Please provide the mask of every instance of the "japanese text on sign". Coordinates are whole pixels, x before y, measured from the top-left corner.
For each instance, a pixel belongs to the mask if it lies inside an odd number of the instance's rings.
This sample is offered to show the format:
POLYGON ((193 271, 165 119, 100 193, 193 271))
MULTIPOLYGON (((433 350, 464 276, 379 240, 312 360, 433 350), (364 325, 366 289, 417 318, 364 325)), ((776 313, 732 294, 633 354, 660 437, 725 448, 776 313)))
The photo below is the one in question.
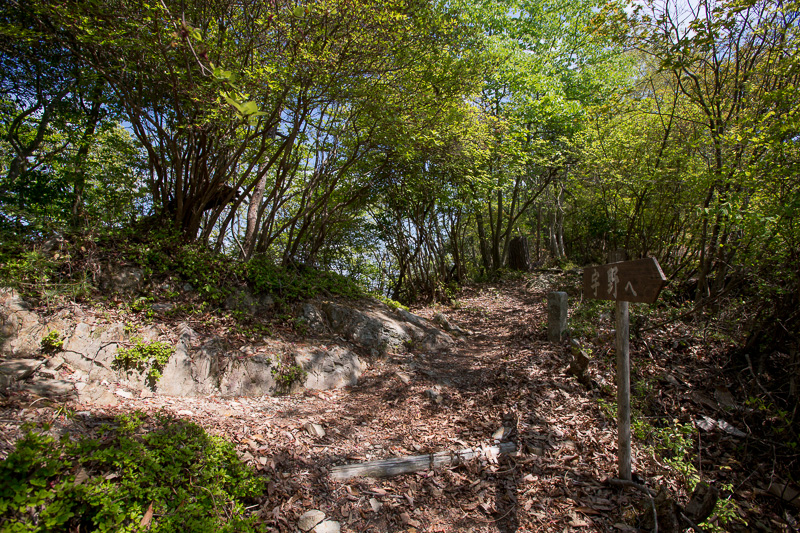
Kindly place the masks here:
POLYGON ((653 257, 638 260, 619 262, 593 267, 589 267, 584 270, 584 294, 590 298, 607 300, 646 303, 653 303, 657 298, 660 291, 666 283, 666 279, 657 262, 653 257))

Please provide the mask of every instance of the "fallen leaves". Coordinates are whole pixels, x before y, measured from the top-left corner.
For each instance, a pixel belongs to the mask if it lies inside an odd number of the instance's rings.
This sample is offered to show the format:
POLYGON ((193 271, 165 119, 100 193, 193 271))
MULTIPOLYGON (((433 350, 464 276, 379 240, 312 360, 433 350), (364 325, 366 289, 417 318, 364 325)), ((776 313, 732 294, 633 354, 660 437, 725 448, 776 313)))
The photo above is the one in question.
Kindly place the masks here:
MULTIPOLYGON (((475 332, 468 340, 443 353, 398 353, 371 364, 359 386, 335 391, 316 391, 294 396, 251 398, 128 398, 118 411, 134 408, 152 412, 163 410, 188 416, 211 432, 237 442, 239 456, 269 478, 266 492, 257 504, 260 519, 275 532, 293 532, 302 513, 314 508, 341 522, 344 531, 420 531, 440 533, 518 531, 633 531, 637 497, 605 485, 602 480, 616 473, 616 424, 599 407, 598 400, 613 401, 613 336, 598 338, 592 349, 594 358, 586 374, 597 384, 587 388, 565 374, 569 360, 566 347, 546 342, 542 327, 546 319, 542 303, 547 284, 537 283, 533 291, 516 282, 467 290, 458 298, 463 307, 447 312, 455 322, 475 332), (493 454, 445 469, 376 480, 359 478, 340 483, 329 480, 329 468, 343 463, 485 446, 494 439, 515 441, 522 452, 514 459, 493 454)), ((672 348, 667 334, 662 338, 652 337, 640 348, 644 357, 637 360, 637 345, 633 341, 634 380, 658 382, 657 416, 683 417, 703 430, 703 460, 719 464, 723 455, 710 438, 741 442, 732 423, 740 422, 724 412, 738 407, 732 390, 719 386, 707 371, 680 361, 696 361, 700 345, 672 360, 664 355, 672 348), (709 383, 705 391, 697 384, 709 383)), ((681 494, 681 477, 646 453, 641 442, 634 441, 634 469, 681 494)), ((52 410, 5 408, 0 427, 4 439, 19 438, 18 426, 32 416, 52 420, 52 410)), ((83 430, 80 422, 58 421, 56 430, 83 430)), ((156 519, 150 506, 139 526, 144 530, 156 519)), ((434 309, 419 309, 416 313, 433 317, 434 309)), ((78 469, 75 484, 86 480, 78 469)))

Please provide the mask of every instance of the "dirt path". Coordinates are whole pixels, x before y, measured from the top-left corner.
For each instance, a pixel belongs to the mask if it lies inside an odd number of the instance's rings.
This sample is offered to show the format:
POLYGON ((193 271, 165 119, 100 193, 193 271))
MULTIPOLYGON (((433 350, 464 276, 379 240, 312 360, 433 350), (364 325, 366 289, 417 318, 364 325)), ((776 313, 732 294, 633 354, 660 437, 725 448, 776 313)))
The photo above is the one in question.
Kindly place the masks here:
MULTIPOLYGON (((474 332, 453 349, 437 354, 415 352, 389 355, 385 360, 373 361, 358 387, 275 398, 156 398, 123 400, 122 405, 102 411, 79 405, 75 409, 96 418, 137 409, 152 413, 163 409, 193 421, 237 444, 241 456, 270 478, 269 489, 259 507, 264 521, 276 531, 294 531, 300 514, 317 508, 342 525, 342 531, 364 532, 413 531, 445 532, 600 531, 636 530, 628 527, 646 504, 640 494, 609 487, 604 480, 616 474, 616 425, 600 409, 598 399, 613 401, 612 368, 601 358, 593 365, 592 376, 599 385, 589 390, 564 373, 569 360, 568 349, 545 341, 545 284, 530 288, 520 281, 474 289, 461 294, 457 308, 442 309, 455 323, 474 332), (378 480, 360 478, 344 482, 332 482, 327 474, 333 465, 399 456, 492 445, 494 433, 505 426, 521 453, 491 461, 477 460, 456 467, 378 480), (327 434, 314 438, 303 428, 308 421, 321 425, 327 434)), ((31 406, 3 411, 3 436, 9 444, 22 420, 49 417, 64 426, 81 422, 80 416, 68 422, 51 406, 31 406)), ((634 470, 664 476, 666 471, 635 449, 634 470)), ((416 309, 419 314, 432 318, 436 309, 416 309)))

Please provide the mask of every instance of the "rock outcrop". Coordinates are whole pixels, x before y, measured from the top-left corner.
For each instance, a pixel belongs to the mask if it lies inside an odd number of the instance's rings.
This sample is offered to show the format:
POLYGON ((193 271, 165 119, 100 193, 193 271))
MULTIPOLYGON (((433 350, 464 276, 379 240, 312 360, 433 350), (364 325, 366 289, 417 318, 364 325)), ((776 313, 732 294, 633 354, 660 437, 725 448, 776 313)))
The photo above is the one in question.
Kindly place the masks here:
POLYGON ((301 345, 270 338, 258 344, 232 347, 223 336, 201 336, 184 323, 172 328, 150 328, 137 332, 135 340, 121 322, 101 324, 86 318, 82 312, 63 312, 46 320, 33 311, 14 291, 0 288, 0 391, 10 388, 23 388, 43 396, 73 395, 86 402, 109 404, 133 395, 201 396, 205 395, 238 396, 262 396, 300 389, 327 389, 355 385, 368 366, 355 351, 361 349, 374 356, 414 347, 421 350, 434 351, 450 346, 455 340, 427 320, 402 310, 396 312, 378 301, 363 300, 357 309, 338 302, 307 303, 302 306, 303 319, 316 342, 301 345), (139 342, 151 342, 170 338, 175 351, 161 370, 161 376, 154 385, 148 382, 145 370, 120 367, 116 360, 118 350, 139 342), (57 331, 63 343, 50 353, 43 353, 42 338, 52 331, 57 331))
POLYGON ((394 311, 386 305, 376 301, 364 301, 358 309, 333 302, 324 302, 320 307, 330 329, 359 346, 365 348, 374 356, 381 356, 392 351, 403 351, 412 346, 423 351, 436 351, 452 346, 456 342, 451 336, 443 332, 430 322, 420 317, 403 310, 394 311))

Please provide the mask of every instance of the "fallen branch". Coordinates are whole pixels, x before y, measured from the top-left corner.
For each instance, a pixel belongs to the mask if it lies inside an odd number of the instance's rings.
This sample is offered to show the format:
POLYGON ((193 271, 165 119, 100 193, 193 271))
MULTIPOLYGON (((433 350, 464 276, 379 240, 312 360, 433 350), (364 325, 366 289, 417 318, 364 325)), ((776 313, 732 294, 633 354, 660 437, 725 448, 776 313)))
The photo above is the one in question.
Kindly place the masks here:
POLYGON ((345 480, 356 476, 377 477, 384 477, 417 472, 434 468, 458 464, 479 457, 494 457, 501 454, 510 454, 517 451, 516 445, 512 442, 505 442, 498 445, 484 448, 469 448, 452 452, 446 451, 423 455, 399 457, 354 464, 336 466, 331 469, 330 478, 337 480, 345 480))

